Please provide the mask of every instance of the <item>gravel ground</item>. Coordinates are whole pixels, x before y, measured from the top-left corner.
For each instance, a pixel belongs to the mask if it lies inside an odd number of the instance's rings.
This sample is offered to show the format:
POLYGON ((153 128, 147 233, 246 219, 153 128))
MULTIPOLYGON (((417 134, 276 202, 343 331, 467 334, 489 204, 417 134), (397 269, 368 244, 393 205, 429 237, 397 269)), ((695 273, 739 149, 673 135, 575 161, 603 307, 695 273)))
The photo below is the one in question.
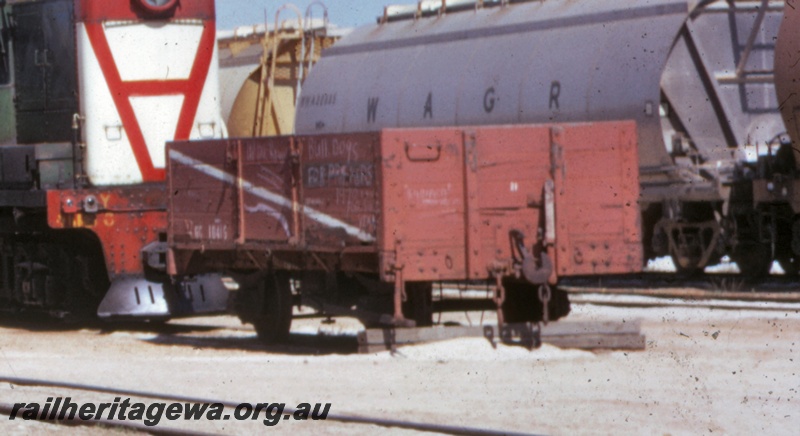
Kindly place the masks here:
MULTIPOLYGON (((783 309, 750 311, 677 307, 630 309, 573 304, 572 320, 640 320, 647 339, 647 351, 595 353, 544 346, 532 352, 522 348, 502 345, 495 350, 482 338, 466 338, 400 348, 398 353, 354 354, 355 342, 349 335, 360 327, 346 318, 330 325, 307 319, 295 321, 291 345, 265 348, 257 343, 252 330, 231 317, 203 318, 171 323, 165 326, 119 326, 115 332, 98 326, 69 326, 23 322, 9 318, 0 323, 0 374, 221 399, 237 402, 332 403, 331 413, 367 416, 510 431, 551 434, 796 434, 800 424, 800 311, 783 309), (323 330, 325 337, 307 335, 323 330)), ((247 434, 263 431, 282 433, 375 434, 379 427, 319 421, 284 421, 268 429, 260 421, 170 422, 163 418, 160 426, 201 432, 247 434)), ((74 401, 113 402, 112 395, 1 385, 0 403, 45 402, 48 396, 72 396, 74 401)), ((0 418, 0 434, 46 434, 64 431, 64 427, 0 418)), ((80 428, 67 428, 68 433, 88 434, 96 431, 80 428)), ((471 321, 478 322, 481 314, 470 314, 471 321)))

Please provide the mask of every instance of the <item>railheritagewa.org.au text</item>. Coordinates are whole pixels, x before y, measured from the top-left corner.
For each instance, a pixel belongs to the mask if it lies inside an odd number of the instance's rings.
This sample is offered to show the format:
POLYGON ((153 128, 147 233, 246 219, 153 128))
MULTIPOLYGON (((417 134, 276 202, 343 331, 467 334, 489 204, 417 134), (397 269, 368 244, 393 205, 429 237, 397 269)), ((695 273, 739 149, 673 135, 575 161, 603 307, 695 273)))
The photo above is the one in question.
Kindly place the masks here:
POLYGON ((92 421, 141 421, 147 426, 155 426, 164 421, 193 421, 206 420, 210 421, 245 420, 260 421, 266 426, 276 426, 281 420, 288 421, 326 420, 331 407, 331 403, 302 403, 290 408, 284 403, 242 403, 233 408, 233 412, 222 403, 158 402, 146 403, 133 401, 129 398, 116 397, 113 402, 105 403, 86 402, 82 403, 73 402, 71 397, 49 397, 45 403, 15 403, 9 416, 9 420, 65 421, 69 420, 92 421))

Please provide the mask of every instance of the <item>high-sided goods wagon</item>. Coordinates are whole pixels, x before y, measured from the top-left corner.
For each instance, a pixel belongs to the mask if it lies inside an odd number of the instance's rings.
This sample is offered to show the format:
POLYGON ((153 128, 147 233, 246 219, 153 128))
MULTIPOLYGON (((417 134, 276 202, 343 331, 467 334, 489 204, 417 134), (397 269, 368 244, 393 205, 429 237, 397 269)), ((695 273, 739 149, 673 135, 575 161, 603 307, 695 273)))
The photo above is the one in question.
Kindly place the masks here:
MULTIPOLYGON (((263 284, 240 290, 240 298, 250 299, 249 292, 273 296, 280 289, 289 289, 291 278, 298 281, 303 303, 333 314, 350 314, 371 322, 381 322, 380 303, 388 303, 395 322, 409 316, 419 324, 430 324, 432 282, 492 280, 499 290, 496 296, 506 318, 521 321, 543 316, 533 301, 528 314, 514 314, 528 286, 552 284, 559 275, 637 272, 642 262, 638 212, 637 154, 634 122, 607 122, 590 124, 492 126, 410 129, 385 129, 375 133, 292 136, 172 144, 170 148, 170 274, 192 274, 215 270, 264 271, 263 284)), ((262 302, 267 311, 273 299, 262 302)), ((255 304, 244 309, 258 310, 255 304)))

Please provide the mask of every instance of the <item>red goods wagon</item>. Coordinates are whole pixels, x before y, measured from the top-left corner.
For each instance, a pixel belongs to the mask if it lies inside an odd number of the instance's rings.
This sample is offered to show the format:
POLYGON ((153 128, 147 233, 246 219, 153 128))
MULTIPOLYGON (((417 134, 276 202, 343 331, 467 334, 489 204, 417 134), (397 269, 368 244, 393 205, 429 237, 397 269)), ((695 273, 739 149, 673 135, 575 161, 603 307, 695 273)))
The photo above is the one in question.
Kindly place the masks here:
MULTIPOLYGON (((168 178, 170 198, 168 271, 172 274, 187 275, 225 269, 242 277, 238 308, 241 318, 262 325, 288 329, 286 309, 277 309, 269 297, 286 296, 291 281, 304 302, 330 313, 349 313, 369 322, 403 323, 408 318, 419 324, 431 323, 431 283, 489 281, 494 285, 498 314, 510 322, 542 319, 544 309, 533 298, 539 285, 555 285, 561 276, 639 272, 643 261, 638 205, 639 191, 636 123, 630 121, 548 125, 480 126, 383 130, 371 133, 316 135, 172 143, 168 151, 168 178)), ((565 314, 554 300, 548 308, 550 319, 565 314)))

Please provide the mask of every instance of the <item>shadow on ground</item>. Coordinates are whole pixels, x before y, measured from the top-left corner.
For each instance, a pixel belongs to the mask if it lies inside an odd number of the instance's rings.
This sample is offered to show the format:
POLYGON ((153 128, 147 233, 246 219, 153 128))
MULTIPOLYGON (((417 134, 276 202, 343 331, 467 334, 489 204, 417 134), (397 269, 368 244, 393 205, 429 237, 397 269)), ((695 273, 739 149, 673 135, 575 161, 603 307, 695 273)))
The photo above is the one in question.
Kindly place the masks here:
POLYGON ((170 334, 163 334, 145 341, 157 345, 192 347, 198 349, 234 350, 257 351, 279 354, 296 355, 315 355, 354 354, 358 352, 358 344, 356 336, 334 336, 303 334, 290 334, 286 341, 278 344, 266 345, 260 342, 254 332, 251 336, 241 337, 219 336, 186 336, 170 334))
POLYGON ((229 327, 214 325, 175 324, 162 321, 121 321, 110 322, 94 319, 61 318, 43 313, 20 311, 0 312, 0 328, 17 329, 43 333, 75 332, 86 330, 90 334, 107 335, 119 332, 152 334, 157 336, 142 341, 156 345, 181 346, 199 349, 239 350, 264 352, 293 355, 309 355, 350 354, 358 352, 358 345, 356 336, 339 336, 292 333, 285 342, 279 344, 265 345, 259 341, 254 331, 245 330, 244 335, 233 336, 229 327))
POLYGON ((171 334, 210 332, 219 329, 219 326, 215 326, 180 324, 170 324, 165 321, 146 321, 148 320, 113 322, 105 321, 95 318, 62 318, 44 313, 20 311, 16 312, 0 312, 0 327, 5 328, 27 330, 33 332, 72 332, 84 330, 95 331, 99 334, 103 335, 121 331, 140 333, 171 334))

